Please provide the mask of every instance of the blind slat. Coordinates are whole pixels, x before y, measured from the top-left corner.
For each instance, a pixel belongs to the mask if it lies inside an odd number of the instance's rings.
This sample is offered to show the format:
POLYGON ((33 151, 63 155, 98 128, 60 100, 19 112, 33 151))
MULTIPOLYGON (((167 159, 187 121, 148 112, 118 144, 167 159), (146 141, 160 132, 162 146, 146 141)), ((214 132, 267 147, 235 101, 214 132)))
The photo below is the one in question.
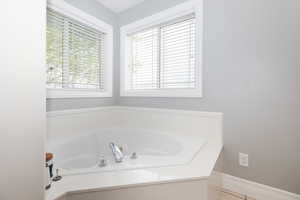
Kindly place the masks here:
POLYGON ((104 89, 104 38, 105 34, 57 12, 49 9, 47 11, 47 67, 48 65, 47 74, 47 88, 61 88, 84 89, 104 89))
POLYGON ((156 89, 179 88, 195 88, 195 29, 195 18, 193 14, 190 18, 182 18, 173 23, 171 23, 161 26, 155 27, 130 35, 131 41, 132 64, 131 83, 131 89, 156 89))

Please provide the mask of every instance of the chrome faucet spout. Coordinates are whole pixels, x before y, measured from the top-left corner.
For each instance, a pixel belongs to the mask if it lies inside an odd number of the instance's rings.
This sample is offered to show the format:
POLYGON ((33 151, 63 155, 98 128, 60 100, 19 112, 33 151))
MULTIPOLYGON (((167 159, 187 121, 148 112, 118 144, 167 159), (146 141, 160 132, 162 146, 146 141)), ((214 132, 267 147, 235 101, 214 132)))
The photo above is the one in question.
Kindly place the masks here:
POLYGON ((115 144, 111 142, 109 145, 115 159, 115 162, 119 163, 123 161, 124 155, 120 148, 115 144))

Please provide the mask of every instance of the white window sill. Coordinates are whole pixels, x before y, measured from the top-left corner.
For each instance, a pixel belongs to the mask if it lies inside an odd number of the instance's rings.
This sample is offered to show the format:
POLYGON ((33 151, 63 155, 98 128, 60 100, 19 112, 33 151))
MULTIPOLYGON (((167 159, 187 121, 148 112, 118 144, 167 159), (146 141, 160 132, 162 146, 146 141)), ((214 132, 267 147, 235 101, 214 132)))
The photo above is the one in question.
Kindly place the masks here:
POLYGON ((104 97, 112 97, 112 93, 110 92, 106 92, 98 90, 77 89, 76 89, 47 89, 47 99, 72 98, 94 98, 99 97, 97 98, 104 97))
POLYGON ((202 93, 201 89, 162 89, 160 90, 125 90, 121 91, 120 96, 129 97, 173 97, 192 98, 200 98, 202 97, 202 93))

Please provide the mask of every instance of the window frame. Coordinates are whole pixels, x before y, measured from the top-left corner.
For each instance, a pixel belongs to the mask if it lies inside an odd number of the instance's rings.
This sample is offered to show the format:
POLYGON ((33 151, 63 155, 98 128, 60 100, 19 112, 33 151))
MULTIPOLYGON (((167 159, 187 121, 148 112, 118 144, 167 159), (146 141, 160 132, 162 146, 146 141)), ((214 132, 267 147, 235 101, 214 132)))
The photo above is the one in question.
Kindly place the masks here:
POLYGON ((120 96, 137 97, 195 97, 197 98, 202 97, 202 59, 203 27, 203 0, 190 0, 190 1, 180 4, 176 6, 160 12, 149 17, 143 19, 121 27, 120 32, 120 96), (130 89, 130 79, 131 75, 130 70, 130 38, 128 35, 153 27, 160 25, 190 14, 195 14, 195 24, 196 28, 195 32, 196 36, 195 41, 195 74, 196 86, 195 88, 169 89, 152 89, 138 90, 130 89))
POLYGON ((104 91, 99 89, 75 89, 69 88, 71 89, 65 88, 47 88, 47 99, 56 98, 81 98, 104 97, 112 97, 113 93, 113 27, 110 25, 86 13, 81 10, 74 7, 62 0, 52 0, 48 2, 47 7, 55 11, 84 24, 102 32, 105 34, 104 45, 104 87, 104 91))

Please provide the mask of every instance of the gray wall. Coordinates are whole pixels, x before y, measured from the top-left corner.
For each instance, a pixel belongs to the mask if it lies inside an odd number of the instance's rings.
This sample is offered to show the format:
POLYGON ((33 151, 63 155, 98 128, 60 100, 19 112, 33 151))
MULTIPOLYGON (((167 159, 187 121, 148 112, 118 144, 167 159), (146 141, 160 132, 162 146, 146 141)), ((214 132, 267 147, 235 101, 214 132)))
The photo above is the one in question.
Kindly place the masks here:
MULTIPOLYGON (((204 32, 204 97, 200 99, 182 98, 119 98, 117 102, 122 105, 170 108, 212 111, 219 111, 224 113, 225 169, 226 173, 300 194, 300 144, 300 123, 299 119, 300 109, 300 38, 300 0, 204 0, 204 19, 205 23, 204 32), (238 167, 238 152, 248 153, 250 157, 250 164, 249 168, 238 167)), ((119 25, 124 25, 133 21, 150 15, 184 0, 155 0, 149 0, 119 15, 119 25)))
MULTIPOLYGON (((58 99, 47 99, 47 111, 70 109, 86 108, 91 107, 107 106, 115 104, 115 99, 116 93, 114 93, 114 98, 92 98, 58 99)), ((115 30, 119 29, 117 22, 117 15, 99 3, 95 0, 64 0, 68 3, 100 19, 113 26, 115 30)), ((118 39, 118 31, 116 31, 114 33, 114 39, 118 39)), ((114 41, 115 48, 117 48, 118 42, 114 41)), ((113 60, 117 60, 117 55, 115 55, 113 60)))

